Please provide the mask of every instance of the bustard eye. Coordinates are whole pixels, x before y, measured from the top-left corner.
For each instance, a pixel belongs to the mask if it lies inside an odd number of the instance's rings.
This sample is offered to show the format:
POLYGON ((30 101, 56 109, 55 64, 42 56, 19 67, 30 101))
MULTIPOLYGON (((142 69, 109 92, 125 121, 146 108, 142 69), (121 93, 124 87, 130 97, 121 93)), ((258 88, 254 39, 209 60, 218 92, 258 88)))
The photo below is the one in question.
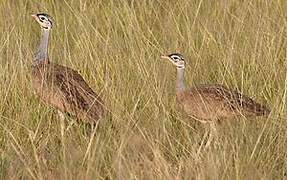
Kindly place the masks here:
POLYGON ((170 57, 175 61, 177 61, 181 59, 177 56, 172 56, 174 57, 170 57))
POLYGON ((41 16, 40 19, 42 21, 46 20, 45 19, 45 17, 41 16))

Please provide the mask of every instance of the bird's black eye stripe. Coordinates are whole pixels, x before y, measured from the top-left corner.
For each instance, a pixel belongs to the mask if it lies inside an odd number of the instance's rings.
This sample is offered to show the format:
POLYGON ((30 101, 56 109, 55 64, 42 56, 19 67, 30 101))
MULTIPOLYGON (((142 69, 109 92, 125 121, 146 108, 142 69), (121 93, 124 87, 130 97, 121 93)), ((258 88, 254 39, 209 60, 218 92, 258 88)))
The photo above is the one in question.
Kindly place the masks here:
POLYGON ((172 60, 177 61, 184 61, 184 59, 182 55, 177 53, 174 53, 167 56, 172 60))
POLYGON ((181 59, 177 56, 172 56, 171 58, 174 60, 178 60, 181 59))
POLYGON ((43 17, 39 17, 39 21, 42 22, 44 21, 44 18, 43 17))
POLYGON ((42 23, 45 19, 45 17, 41 16, 39 18, 40 23, 41 21, 42 23))

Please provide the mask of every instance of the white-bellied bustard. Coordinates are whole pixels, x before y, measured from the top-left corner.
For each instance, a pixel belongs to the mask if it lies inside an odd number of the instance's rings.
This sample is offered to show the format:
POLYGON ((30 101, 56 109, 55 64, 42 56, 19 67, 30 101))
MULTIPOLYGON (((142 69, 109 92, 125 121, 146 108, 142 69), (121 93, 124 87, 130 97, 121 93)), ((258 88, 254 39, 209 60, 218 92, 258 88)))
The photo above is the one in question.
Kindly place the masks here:
POLYGON ((229 89, 222 85, 217 84, 205 85, 200 85, 193 87, 189 89, 186 89, 184 78, 185 68, 185 63, 184 59, 182 55, 177 53, 166 55, 161 56, 162 58, 167 59, 174 64, 177 68, 177 73, 176 92, 177 100, 183 107, 183 108, 188 115, 202 122, 211 122, 212 125, 215 120, 233 118, 237 116, 261 116, 270 114, 270 109, 265 105, 260 104, 256 102, 250 98, 236 91, 229 89))
POLYGON ((33 85, 38 96, 46 103, 51 106, 55 107, 63 113, 68 113, 77 117, 77 119, 93 124, 99 120, 104 114, 103 102, 101 98, 93 91, 78 72, 68 67, 63 66, 49 61, 48 53, 49 37, 53 25, 52 18, 48 14, 42 13, 31 15, 39 24, 41 28, 42 32, 42 37, 40 41, 40 44, 35 56, 34 63, 32 67, 32 77, 33 85))

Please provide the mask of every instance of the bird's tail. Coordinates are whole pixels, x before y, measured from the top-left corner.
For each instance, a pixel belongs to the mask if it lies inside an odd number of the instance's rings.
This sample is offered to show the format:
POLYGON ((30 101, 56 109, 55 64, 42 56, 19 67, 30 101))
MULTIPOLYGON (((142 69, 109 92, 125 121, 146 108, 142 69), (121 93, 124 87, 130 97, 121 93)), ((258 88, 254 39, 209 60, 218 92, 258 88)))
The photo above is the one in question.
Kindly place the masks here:
POLYGON ((267 105, 264 105, 257 103, 250 109, 249 108, 250 112, 251 113, 257 116, 268 116, 271 112, 270 106, 269 108, 267 105))

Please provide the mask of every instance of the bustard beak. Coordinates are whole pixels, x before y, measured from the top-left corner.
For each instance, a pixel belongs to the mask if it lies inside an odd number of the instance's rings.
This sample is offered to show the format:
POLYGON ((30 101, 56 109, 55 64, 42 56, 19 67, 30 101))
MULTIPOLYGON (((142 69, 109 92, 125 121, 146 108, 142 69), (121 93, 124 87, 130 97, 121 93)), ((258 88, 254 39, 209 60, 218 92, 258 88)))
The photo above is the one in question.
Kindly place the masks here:
POLYGON ((30 15, 36 20, 37 20, 37 15, 35 14, 30 15))
POLYGON ((164 59, 168 59, 170 58, 166 55, 161 55, 161 58, 164 59))

